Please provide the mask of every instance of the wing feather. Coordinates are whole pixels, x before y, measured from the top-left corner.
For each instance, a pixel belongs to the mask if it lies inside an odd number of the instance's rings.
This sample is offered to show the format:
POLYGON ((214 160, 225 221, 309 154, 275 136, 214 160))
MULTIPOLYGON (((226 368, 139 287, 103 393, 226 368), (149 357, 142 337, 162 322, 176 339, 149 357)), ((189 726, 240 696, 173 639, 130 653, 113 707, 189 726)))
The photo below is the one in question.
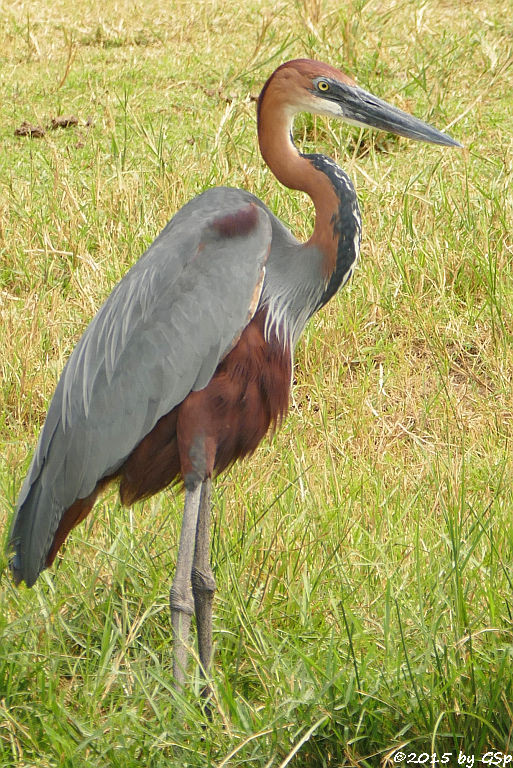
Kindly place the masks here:
POLYGON ((59 381, 29 471, 21 490, 10 540, 15 553, 12 564, 16 579, 32 584, 43 567, 62 514, 77 500, 91 494, 99 480, 115 472, 154 424, 193 391, 207 385, 221 359, 232 348, 256 307, 255 292, 260 292, 271 241, 271 222, 265 210, 254 203, 254 198, 241 190, 215 188, 194 199, 175 216, 141 258, 114 289, 74 349, 59 381))

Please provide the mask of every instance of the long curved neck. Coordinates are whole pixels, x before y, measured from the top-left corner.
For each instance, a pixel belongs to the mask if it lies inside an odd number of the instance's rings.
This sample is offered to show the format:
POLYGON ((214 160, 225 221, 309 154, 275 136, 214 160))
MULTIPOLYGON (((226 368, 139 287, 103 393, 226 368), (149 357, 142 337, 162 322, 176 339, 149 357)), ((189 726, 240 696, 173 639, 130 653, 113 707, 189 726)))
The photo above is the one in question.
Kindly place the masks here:
POLYGON ((267 89, 261 96, 258 108, 258 135, 260 150, 264 160, 278 180, 289 188, 307 193, 314 204, 316 217, 314 230, 306 245, 316 247, 323 253, 323 269, 325 278, 329 278, 335 269, 337 261, 338 237, 334 224, 339 213, 340 199, 332 179, 322 170, 314 164, 308 156, 301 155, 293 142, 291 133, 295 110, 287 105, 273 89, 267 89))

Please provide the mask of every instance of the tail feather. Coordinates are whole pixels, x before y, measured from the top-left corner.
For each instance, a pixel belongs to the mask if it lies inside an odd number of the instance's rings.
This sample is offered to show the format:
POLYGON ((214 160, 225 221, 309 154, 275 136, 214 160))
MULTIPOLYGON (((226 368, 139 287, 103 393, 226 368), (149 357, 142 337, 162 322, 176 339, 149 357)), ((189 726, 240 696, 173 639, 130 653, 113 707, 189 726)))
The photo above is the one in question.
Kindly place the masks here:
POLYGON ((42 483, 36 483, 32 487, 17 511, 15 519, 9 537, 9 550, 13 553, 10 565, 15 583, 19 584, 23 580, 29 588, 34 584, 41 571, 45 568, 46 552, 49 531, 42 529, 37 524, 38 519, 49 519, 50 515, 40 516, 38 512, 44 503, 42 483))
POLYGON ((52 564, 58 551, 66 539, 69 532, 85 518, 92 508, 100 492, 115 476, 109 476, 99 481, 91 494, 85 498, 78 499, 67 509, 58 504, 51 493, 46 492, 44 484, 39 477, 34 483, 18 509, 9 537, 8 549, 12 552, 10 567, 14 580, 17 585, 23 580, 29 588, 33 585, 41 572, 52 564))

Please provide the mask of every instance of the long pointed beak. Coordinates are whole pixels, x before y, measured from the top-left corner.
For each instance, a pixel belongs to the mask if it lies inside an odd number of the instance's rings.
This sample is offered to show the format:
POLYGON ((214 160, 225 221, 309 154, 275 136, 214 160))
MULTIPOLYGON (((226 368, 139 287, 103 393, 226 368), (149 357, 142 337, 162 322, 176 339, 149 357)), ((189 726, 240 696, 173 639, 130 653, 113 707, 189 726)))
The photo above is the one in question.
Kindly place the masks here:
POLYGON ((441 145, 463 147, 460 143, 449 136, 417 118, 399 109, 358 87, 347 87, 343 87, 343 95, 339 103, 341 107, 344 119, 348 122, 365 127, 369 126, 411 139, 441 145))

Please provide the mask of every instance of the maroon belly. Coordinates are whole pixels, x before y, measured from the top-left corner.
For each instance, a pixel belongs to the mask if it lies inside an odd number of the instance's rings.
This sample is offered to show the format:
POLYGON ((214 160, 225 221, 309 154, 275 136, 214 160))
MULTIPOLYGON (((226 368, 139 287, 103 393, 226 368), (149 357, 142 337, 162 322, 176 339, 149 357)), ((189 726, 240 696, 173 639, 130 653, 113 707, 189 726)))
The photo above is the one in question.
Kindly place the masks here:
POLYGON ((120 470, 121 479, 120 492, 123 503, 131 503, 139 499, 150 496, 173 482, 186 479, 192 473, 203 477, 221 472, 237 460, 252 453, 270 428, 274 428, 284 416, 288 407, 291 373, 291 355, 274 337, 266 342, 264 334, 265 315, 259 312, 247 326, 235 347, 219 365, 212 379, 204 389, 189 394, 182 403, 162 418, 134 450, 120 470))

